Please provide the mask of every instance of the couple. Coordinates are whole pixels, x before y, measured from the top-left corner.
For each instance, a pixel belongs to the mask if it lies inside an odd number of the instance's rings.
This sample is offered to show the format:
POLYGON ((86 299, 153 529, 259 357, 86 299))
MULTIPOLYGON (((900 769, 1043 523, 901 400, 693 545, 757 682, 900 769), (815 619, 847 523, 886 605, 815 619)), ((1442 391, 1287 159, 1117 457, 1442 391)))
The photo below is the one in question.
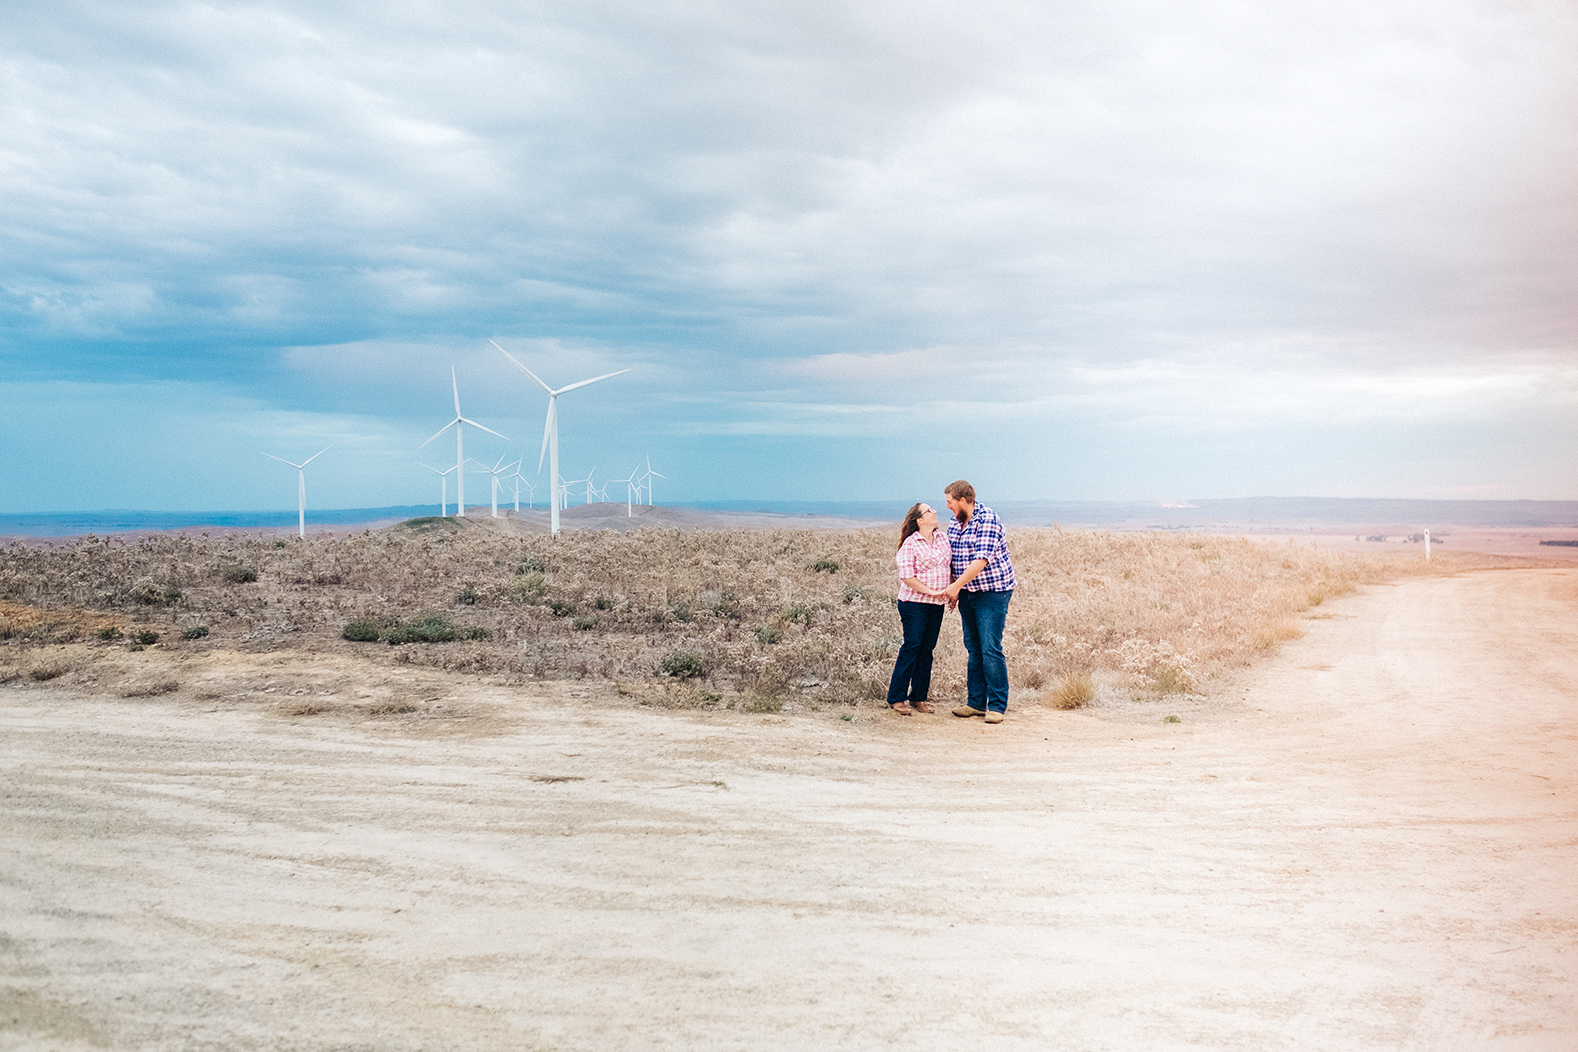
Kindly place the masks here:
POLYGON ((886 699, 894 712, 903 715, 936 711, 928 699, 934 652, 945 610, 958 607, 967 654, 967 703, 953 710, 955 717, 984 716, 987 723, 1003 723, 1008 697, 1008 679, 1002 636, 1015 579, 1001 522, 989 507, 977 504, 972 484, 960 479, 943 490, 951 518, 945 531, 940 528, 937 513, 926 503, 916 503, 903 519, 897 561, 900 584, 897 604, 903 627, 903 640, 886 699))

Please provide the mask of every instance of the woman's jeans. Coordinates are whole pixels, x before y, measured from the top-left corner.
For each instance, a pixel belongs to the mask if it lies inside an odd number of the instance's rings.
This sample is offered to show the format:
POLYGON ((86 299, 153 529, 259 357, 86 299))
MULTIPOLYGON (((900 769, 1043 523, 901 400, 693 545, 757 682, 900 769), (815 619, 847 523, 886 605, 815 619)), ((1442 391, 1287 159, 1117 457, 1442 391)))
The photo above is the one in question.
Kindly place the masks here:
POLYGON ((1009 686, 1006 661, 1002 647, 1002 637, 1012 590, 1000 591, 960 591, 958 598, 958 608, 961 618, 962 639, 967 652, 967 705, 978 710, 1006 712, 1009 686))
POLYGON ((938 639, 945 609, 943 604, 902 601, 897 602, 903 629, 903 642, 897 658, 887 697, 888 704, 892 705, 904 701, 928 701, 933 662, 933 652, 938 639))

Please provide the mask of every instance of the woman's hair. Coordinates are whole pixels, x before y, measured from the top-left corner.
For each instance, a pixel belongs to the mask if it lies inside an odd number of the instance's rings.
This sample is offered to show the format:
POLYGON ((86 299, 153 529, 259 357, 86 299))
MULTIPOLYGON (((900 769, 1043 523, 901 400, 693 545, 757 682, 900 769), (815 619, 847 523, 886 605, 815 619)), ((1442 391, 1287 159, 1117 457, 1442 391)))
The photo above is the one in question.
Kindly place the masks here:
POLYGON ((917 502, 908 510, 901 526, 899 541, 900 549, 911 534, 919 532, 918 521, 922 514, 923 503, 917 502))

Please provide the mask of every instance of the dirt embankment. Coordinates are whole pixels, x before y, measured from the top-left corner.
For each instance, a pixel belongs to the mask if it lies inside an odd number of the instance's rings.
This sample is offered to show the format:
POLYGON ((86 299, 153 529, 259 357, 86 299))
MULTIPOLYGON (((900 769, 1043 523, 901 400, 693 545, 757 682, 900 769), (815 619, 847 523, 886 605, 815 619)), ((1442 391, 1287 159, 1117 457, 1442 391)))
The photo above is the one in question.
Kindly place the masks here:
POLYGON ((407 711, 356 720, 182 696, 93 700, 29 687, 0 691, 0 1049, 733 1049, 784 1048, 1569 1050, 1578 1045, 1578 606, 1578 571, 1475 573, 1374 586, 1317 608, 1305 635, 1204 703, 1118 703, 1072 713, 1017 706, 999 728, 945 717, 820 719, 612 707, 576 688, 473 688, 407 711))

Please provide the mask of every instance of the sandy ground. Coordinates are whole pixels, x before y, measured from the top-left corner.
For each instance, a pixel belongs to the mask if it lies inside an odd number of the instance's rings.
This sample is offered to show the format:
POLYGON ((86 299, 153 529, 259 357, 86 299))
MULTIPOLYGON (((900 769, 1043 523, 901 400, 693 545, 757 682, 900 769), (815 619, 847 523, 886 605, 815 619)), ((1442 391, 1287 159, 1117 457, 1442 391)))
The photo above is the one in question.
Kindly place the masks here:
POLYGON ((460 696, 452 711, 383 718, 293 717, 218 701, 81 699, 35 687, 0 689, 0 1049, 1089 1049, 1574 1050, 1578 1040, 1578 570, 1560 567, 1405 580, 1324 605, 1305 636, 1201 702, 1129 704, 1077 713, 1016 709, 1000 728, 944 717, 700 714, 617 706, 569 687, 460 696))

